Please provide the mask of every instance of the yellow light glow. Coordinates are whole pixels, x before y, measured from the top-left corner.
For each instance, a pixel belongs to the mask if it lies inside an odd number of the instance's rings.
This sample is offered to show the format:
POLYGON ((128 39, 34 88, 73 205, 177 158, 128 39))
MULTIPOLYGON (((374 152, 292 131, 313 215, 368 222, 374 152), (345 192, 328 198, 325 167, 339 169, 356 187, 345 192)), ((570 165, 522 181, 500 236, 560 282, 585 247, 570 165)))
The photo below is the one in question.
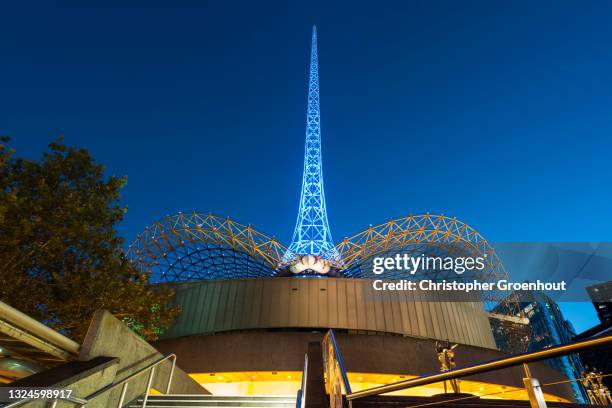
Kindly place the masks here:
MULTIPOLYGON (((302 373, 297 371, 259 371, 255 372, 192 373, 189 375, 214 395, 264 395, 295 396, 301 385, 302 373)), ((467 393, 478 395, 486 399, 500 399, 529 400, 523 388, 475 381, 460 380, 461 391, 467 393)), ((391 383, 417 377, 409 374, 360 373, 349 372, 347 375, 353 391, 359 391, 391 383)), ((428 396, 444 393, 444 386, 442 382, 393 392, 387 395, 428 396)), ((544 393, 545 401, 558 402, 571 402, 558 396, 544 393)))

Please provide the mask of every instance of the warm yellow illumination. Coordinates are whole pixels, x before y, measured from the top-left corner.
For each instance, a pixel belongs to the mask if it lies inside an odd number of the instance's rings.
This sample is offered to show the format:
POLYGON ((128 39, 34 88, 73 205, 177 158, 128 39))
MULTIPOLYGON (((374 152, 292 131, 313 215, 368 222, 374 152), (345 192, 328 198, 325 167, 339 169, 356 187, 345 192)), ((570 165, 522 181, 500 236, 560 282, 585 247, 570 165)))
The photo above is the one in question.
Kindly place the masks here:
MULTIPOLYGON (((302 373, 298 371, 259 371, 255 372, 192 373, 189 375, 214 395, 262 395, 295 396, 301 385, 302 373)), ((459 380, 462 392, 478 395, 482 398, 491 399, 529 400, 523 388, 466 380, 459 380)), ((367 389, 391 383, 417 377, 409 374, 357 373, 349 372, 347 375, 353 392, 367 389)), ((394 392, 387 395, 428 396, 444 393, 444 386, 442 382, 394 392)), ((558 402, 571 402, 558 396, 544 393, 545 401, 558 402)))

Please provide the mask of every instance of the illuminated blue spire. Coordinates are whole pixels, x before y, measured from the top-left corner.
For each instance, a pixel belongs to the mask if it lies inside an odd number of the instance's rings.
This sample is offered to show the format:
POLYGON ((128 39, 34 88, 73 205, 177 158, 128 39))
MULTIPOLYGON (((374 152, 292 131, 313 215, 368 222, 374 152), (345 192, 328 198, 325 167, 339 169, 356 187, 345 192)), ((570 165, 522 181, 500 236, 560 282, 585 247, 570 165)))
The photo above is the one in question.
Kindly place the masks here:
POLYGON ((327 253, 326 258, 337 261, 338 254, 334 247, 327 216, 324 192, 322 166, 320 121, 317 35, 316 27, 313 25, 311 51, 306 136, 305 153, 302 188, 298 217, 292 240, 288 251, 284 257, 286 261, 298 255, 303 255, 307 254, 316 255, 327 253))

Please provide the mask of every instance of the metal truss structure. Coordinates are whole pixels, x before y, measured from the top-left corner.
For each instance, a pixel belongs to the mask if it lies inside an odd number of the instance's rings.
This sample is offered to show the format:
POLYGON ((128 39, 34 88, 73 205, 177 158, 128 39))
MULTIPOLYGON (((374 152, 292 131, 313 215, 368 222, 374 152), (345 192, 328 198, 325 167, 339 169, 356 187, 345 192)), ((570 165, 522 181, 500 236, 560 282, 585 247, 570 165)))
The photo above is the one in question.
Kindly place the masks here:
MULTIPOLYGON (((410 215, 406 217, 392 220, 376 226, 371 226, 367 229, 337 244, 336 249, 342 262, 342 272, 344 276, 352 278, 373 278, 372 267, 372 259, 377 256, 391 257, 399 253, 415 256, 421 255, 445 257, 484 257, 485 269, 468 271, 460 275, 451 270, 425 270, 426 276, 418 275, 411 277, 406 271, 391 271, 380 277, 386 279, 427 279, 437 282, 445 280, 458 280, 467 281, 476 279, 480 282, 495 282, 508 277, 501 261, 491 246, 475 229, 457 219, 441 215, 426 214, 422 215, 410 215)), ((502 296, 493 291, 482 294, 485 301, 498 301, 502 296)))
POLYGON ((291 244, 283 259, 287 261, 293 259, 299 255, 321 255, 330 260, 338 260, 338 255, 334 247, 327 216, 325 201, 323 181, 321 145, 320 109, 319 92, 317 33, 315 25, 312 32, 310 68, 307 118, 305 152, 302 188, 298 216, 291 244))
POLYGON ((487 260, 487 275, 480 278, 494 278, 499 279, 506 276, 501 263, 494 250, 482 236, 473 228, 457 219, 441 215, 427 214, 423 215, 410 215, 406 217, 392 220, 376 226, 371 226, 367 229, 351 237, 345 239, 335 247, 343 262, 345 275, 351 277, 362 277, 363 273, 360 269, 360 265, 366 260, 380 254, 413 248, 417 251, 432 245, 440 249, 439 253, 447 253, 451 255, 458 256, 457 252, 462 251, 467 256, 484 256, 487 260))
POLYGON ((141 272, 151 274, 152 280, 168 282, 260 277, 267 277, 273 275, 277 266, 287 249, 272 238, 256 230, 250 226, 210 214, 202 214, 193 212, 168 216, 148 227, 144 231, 129 248, 127 256, 141 272))
MULTIPOLYGON (((129 248, 128 257, 140 271, 151 274, 154 281, 167 281, 171 282, 275 276, 288 250, 276 240, 248 226, 227 218, 193 212, 169 216, 148 227, 129 248)), ((507 277, 507 273, 493 249, 477 231, 457 219, 439 215, 425 214, 396 219, 367 229, 339 243, 334 249, 341 259, 337 264, 344 276, 352 278, 373 278, 373 274, 369 263, 374 256, 386 256, 401 252, 417 255, 425 252, 442 256, 481 256, 487 258, 484 270, 463 274, 463 279, 477 279, 482 282, 495 281, 507 277)), ((427 278, 436 281, 458 278, 453 271, 427 271, 427 278)), ((383 275, 385 279, 399 279, 405 276, 390 274, 383 275)), ((491 297, 484 300, 496 300, 491 297)))

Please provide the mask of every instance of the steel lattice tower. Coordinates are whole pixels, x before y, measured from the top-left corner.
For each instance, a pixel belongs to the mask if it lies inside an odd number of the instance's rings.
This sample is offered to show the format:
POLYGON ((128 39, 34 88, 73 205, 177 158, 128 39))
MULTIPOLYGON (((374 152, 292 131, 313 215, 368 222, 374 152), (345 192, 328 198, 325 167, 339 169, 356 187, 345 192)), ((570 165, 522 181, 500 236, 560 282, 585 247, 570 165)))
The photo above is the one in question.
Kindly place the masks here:
POLYGON ((322 165, 320 116, 319 84, 317 36, 316 26, 313 25, 311 49, 306 136, 304 166, 302 188, 298 216, 291 244, 284 257, 286 261, 298 255, 320 255, 325 254, 325 258, 338 260, 338 253, 334 246, 329 226, 326 209, 323 180, 322 165))

